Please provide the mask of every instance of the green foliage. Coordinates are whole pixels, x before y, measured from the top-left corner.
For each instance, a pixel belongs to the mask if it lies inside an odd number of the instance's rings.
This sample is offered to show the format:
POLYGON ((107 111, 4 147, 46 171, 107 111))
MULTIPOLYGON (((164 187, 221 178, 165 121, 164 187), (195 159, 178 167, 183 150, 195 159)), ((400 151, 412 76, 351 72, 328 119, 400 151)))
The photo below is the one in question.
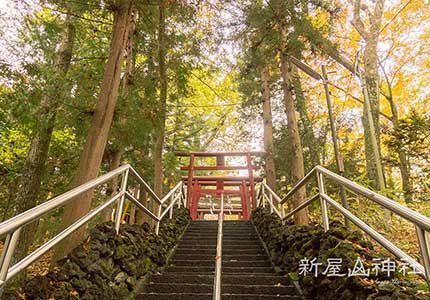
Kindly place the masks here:
MULTIPOLYGON (((388 132, 388 138, 386 141, 387 146, 394 150, 393 155, 401 149, 406 153, 411 167, 410 168, 411 176, 413 180, 413 190, 414 195, 417 200, 427 200, 425 195, 430 192, 430 187, 428 183, 430 179, 430 154, 429 150, 430 146, 430 117, 416 112, 412 112, 404 118, 399 120, 397 130, 392 130, 388 132)), ((397 166, 398 164, 398 158, 396 156, 389 162, 397 166)))

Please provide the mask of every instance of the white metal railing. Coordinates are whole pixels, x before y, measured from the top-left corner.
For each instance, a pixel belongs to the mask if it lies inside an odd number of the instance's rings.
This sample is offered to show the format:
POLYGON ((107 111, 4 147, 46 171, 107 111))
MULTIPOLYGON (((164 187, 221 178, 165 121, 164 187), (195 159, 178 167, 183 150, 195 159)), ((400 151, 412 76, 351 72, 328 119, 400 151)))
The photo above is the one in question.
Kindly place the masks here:
POLYGON ((218 220, 217 243, 215 265, 214 283, 213 292, 213 300, 221 300, 221 292, 222 270, 222 255, 223 233, 224 210, 224 198, 222 192, 221 197, 220 209, 218 216, 218 220))
POLYGON ((98 177, 69 191, 51 199, 6 221, 0 223, 0 236, 7 234, 2 253, 0 257, 0 295, 5 283, 11 279, 79 228, 88 222, 110 205, 117 203, 117 207, 115 217, 115 229, 118 235, 121 219, 124 208, 124 203, 126 198, 138 207, 142 212, 150 217, 156 222, 155 233, 158 235, 161 220, 169 213, 169 218, 172 218, 173 211, 175 204, 179 207, 186 206, 186 200, 183 182, 178 183, 170 192, 160 199, 142 178, 130 165, 126 164, 108 173, 98 177), (22 227, 36 220, 54 210, 65 205, 76 197, 101 185, 118 176, 121 176, 121 183, 119 192, 97 207, 92 210, 38 248, 16 263, 12 266, 10 266, 14 253, 15 248, 19 241, 19 235, 22 227), (149 196, 158 204, 158 209, 156 213, 152 212, 128 191, 130 176, 134 178, 141 188, 147 192, 149 196))
POLYGON ((381 245, 398 258, 404 260, 411 265, 415 266, 417 271, 430 283, 430 241, 429 237, 430 227, 430 218, 423 215, 388 198, 324 168, 320 166, 317 166, 311 171, 301 180, 282 198, 281 198, 263 182, 259 187, 257 201, 259 207, 264 207, 269 206, 271 212, 276 214, 283 222, 292 217, 299 211, 305 208, 317 199, 320 199, 321 214, 323 226, 325 231, 329 230, 329 220, 327 204, 334 208, 381 245), (366 223, 333 199, 326 193, 324 179, 326 178, 332 180, 341 186, 362 196, 392 212, 414 224, 419 244, 421 257, 424 264, 421 264, 407 254, 366 223), (292 196, 309 182, 316 175, 318 187, 318 193, 311 197, 295 208, 286 214, 284 205, 292 196))

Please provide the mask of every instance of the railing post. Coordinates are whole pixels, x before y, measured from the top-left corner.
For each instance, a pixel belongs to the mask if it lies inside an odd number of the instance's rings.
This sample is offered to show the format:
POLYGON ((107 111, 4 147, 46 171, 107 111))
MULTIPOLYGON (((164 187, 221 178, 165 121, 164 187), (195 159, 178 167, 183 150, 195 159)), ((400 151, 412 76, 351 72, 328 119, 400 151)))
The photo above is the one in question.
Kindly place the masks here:
POLYGON ((259 207, 259 203, 260 191, 260 187, 257 191, 256 196, 256 207, 255 208, 251 208, 254 209, 256 208, 259 207))
POLYGON ((321 211, 322 220, 324 231, 328 231, 329 229, 329 223, 328 216, 327 203, 325 199, 321 195, 325 193, 323 177, 323 174, 318 171, 316 172, 317 176, 317 179, 320 197, 320 201, 321 211))
POLYGON ((3 292, 4 284, 2 284, 6 281, 9 268, 14 252, 21 231, 21 227, 17 229, 13 232, 14 233, 8 235, 1 258, 0 277, 0 282, 1 286, 0 291, 0 298, 3 292))
POLYGON ((158 206, 157 215, 158 221, 157 219, 155 230, 156 235, 160 234, 159 233, 160 223, 161 220, 160 219, 162 209, 162 205, 164 204, 160 203, 158 206))
POLYGON ((222 270, 222 257, 223 231, 224 209, 223 193, 221 193, 221 197, 220 210, 218 217, 217 244, 215 262, 214 286, 213 289, 213 300, 221 300, 221 292, 222 270))
POLYGON ((273 196, 270 192, 269 196, 270 206, 270 212, 273 213, 273 196))
POLYGON ((169 211, 169 219, 172 219, 173 217, 173 206, 172 206, 169 211))
MULTIPOLYGON (((173 215, 173 209, 174 205, 173 204, 169 210, 169 219, 172 219, 173 215)), ((177 192, 174 192, 171 197, 171 203, 173 202, 175 198, 175 193, 177 192)))
POLYGON ((9 233, 6 238, 3 246, 2 253, 0 257, 0 268, 3 265, 8 248, 9 247, 12 235, 13 234, 9 233))
POLYGON ((124 204, 125 200, 125 194, 127 187, 127 183, 128 179, 129 169, 126 169, 123 174, 121 182, 121 191, 119 192, 123 193, 123 194, 118 202, 117 206, 117 210, 115 220, 115 226, 116 234, 120 233, 119 232, 121 217, 124 204))
POLYGON ((264 184, 262 182, 261 184, 257 200, 257 207, 261 207, 263 203, 262 202, 263 188, 264 184))
POLYGON ((257 207, 259 207, 261 203, 260 204, 261 200, 261 195, 263 184, 264 183, 261 183, 260 188, 258 190, 256 201, 257 207))
POLYGON ((182 203, 182 198, 181 191, 178 192, 181 194, 178 194, 179 197, 177 201, 177 205, 178 209, 181 208, 181 203, 182 205, 181 201, 182 203))
POLYGON ((265 198, 264 196, 265 192, 264 188, 264 184, 262 184, 261 188, 261 192, 260 196, 261 198, 260 203, 263 208, 265 208, 265 198))
POLYGON ((181 189, 183 205, 186 209, 186 199, 187 201, 186 192, 186 187, 184 183, 182 181, 182 187, 181 189))
POLYGON ((417 225, 415 225, 417 235, 421 254, 424 268, 425 270, 425 277, 428 283, 429 281, 430 283, 430 246, 428 233, 417 225))

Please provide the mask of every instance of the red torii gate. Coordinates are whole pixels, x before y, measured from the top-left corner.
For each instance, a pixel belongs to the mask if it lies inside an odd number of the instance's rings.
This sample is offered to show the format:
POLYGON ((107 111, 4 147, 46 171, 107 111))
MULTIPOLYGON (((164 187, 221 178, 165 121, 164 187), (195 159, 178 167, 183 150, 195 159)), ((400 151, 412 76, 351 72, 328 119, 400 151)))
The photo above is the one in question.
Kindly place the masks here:
POLYGON ((188 171, 188 175, 181 177, 187 187, 187 206, 190 210, 191 216, 193 220, 198 218, 203 219, 205 213, 209 212, 209 209, 199 208, 199 201, 202 196, 209 195, 214 195, 219 198, 222 194, 234 197, 240 197, 241 209, 232 211, 245 219, 249 219, 251 209, 256 207, 256 194, 255 183, 261 181, 262 178, 254 176, 254 171, 260 168, 252 164, 252 157, 265 155, 265 151, 247 151, 245 152, 189 152, 191 153, 180 152, 174 153, 178 156, 190 158, 188 166, 181 167, 181 170, 188 171), (248 170, 248 176, 196 176, 194 171, 237 171, 240 170, 248 170), (242 166, 225 166, 225 156, 234 157, 246 157, 246 165, 242 166), (212 157, 216 158, 216 166, 199 166, 195 163, 197 157, 212 157), (225 189, 225 187, 238 187, 235 189, 225 189))

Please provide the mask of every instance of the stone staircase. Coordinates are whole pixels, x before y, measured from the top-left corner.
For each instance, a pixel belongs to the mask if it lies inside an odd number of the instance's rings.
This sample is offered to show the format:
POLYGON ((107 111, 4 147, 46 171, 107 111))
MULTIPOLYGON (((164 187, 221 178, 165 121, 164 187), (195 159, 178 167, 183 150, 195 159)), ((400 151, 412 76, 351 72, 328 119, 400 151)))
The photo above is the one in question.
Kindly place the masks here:
MULTIPOLYGON (((287 277, 277 276, 271 266, 270 261, 251 223, 246 221, 224 221, 223 237, 222 276, 222 299, 234 300, 239 299, 302 299, 295 287, 287 277)), ((152 275, 149 283, 144 287, 144 292, 138 295, 135 299, 154 300, 195 299, 212 299, 215 263, 217 232, 217 221, 193 221, 188 228, 163 274, 152 275)))

